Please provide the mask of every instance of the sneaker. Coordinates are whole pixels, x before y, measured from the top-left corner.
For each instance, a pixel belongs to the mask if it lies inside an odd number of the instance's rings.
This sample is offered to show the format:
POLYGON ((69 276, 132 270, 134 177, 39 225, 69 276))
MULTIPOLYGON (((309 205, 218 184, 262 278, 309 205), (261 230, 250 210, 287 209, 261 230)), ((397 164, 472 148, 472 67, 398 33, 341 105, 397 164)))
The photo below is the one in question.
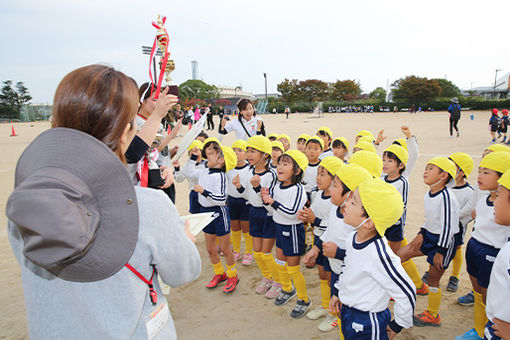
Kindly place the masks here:
POLYGON ((228 294, 233 292, 239 282, 239 279, 237 274, 235 277, 227 278, 227 282, 223 290, 223 292, 228 294))
POLYGON ((457 137, 461 136, 459 135, 461 134, 457 131, 456 135, 457 133, 457 137))
POLYGON ((234 258, 236 262, 239 261, 240 257, 241 259, 241 254, 235 251, 233 251, 234 258))
POLYGON ((413 316, 413 320, 414 326, 420 327, 429 326, 436 327, 440 327, 441 325, 441 321, 440 316, 434 317, 431 313, 426 310, 424 312, 419 314, 415 316, 413 316))
POLYGON ((294 288, 291 292, 287 292, 283 290, 282 289, 278 297, 274 300, 275 305, 280 306, 284 305, 291 299, 296 296, 296 291, 294 288))
POLYGON ((253 255, 250 253, 245 253, 243 257, 242 264, 242 265, 246 266, 250 266, 252 264, 253 260, 253 255))
POLYGON ((458 289, 459 280, 457 277, 451 276, 450 276, 449 281, 447 287, 447 291, 452 292, 456 292, 458 289))
POLYGON ((281 284, 277 282, 273 282, 273 283, 270 289, 266 292, 265 296, 266 298, 271 300, 277 298, 279 295, 282 289, 282 285, 281 284))
POLYGON ((214 275, 212 279, 205 287, 211 289, 217 287, 218 284, 228 279, 226 273, 221 274, 223 275, 214 275))
POLYGON ((329 315, 329 313, 328 309, 323 308, 325 307, 320 306, 319 308, 316 308, 311 311, 308 314, 307 312, 307 317, 312 320, 316 320, 322 317, 329 315))
POLYGON ((474 296, 473 291, 471 291, 465 295, 458 298, 457 300, 460 305, 467 306, 473 306, 474 304, 474 296))
POLYGON ((474 340, 482 340, 484 339, 480 337, 474 328, 459 336, 455 337, 455 340, 463 340, 467 339, 474 340))
POLYGON ((263 278, 260 283, 259 283, 255 289, 255 292, 260 295, 262 295, 266 293, 271 287, 273 283, 273 281, 266 278, 263 278))
MULTIPOLYGON (((324 320, 319 324, 318 329, 322 332, 328 332, 338 327, 337 319, 336 316, 332 315, 328 313, 328 314, 324 320)), ((310 314, 309 312, 307 315, 310 314)))
POLYGON ((416 290, 416 294, 419 295, 423 296, 428 295, 429 289, 429 288, 428 284, 424 283, 423 283, 421 288, 417 289, 416 290))
POLYGON ((422 281, 427 284, 428 284, 428 280, 429 272, 427 271, 423 274, 422 279, 422 281))
POLYGON ((309 302, 305 302, 304 300, 298 299, 296 305, 289 315, 292 317, 298 319, 304 316, 308 310, 311 305, 311 301, 309 298, 309 302))

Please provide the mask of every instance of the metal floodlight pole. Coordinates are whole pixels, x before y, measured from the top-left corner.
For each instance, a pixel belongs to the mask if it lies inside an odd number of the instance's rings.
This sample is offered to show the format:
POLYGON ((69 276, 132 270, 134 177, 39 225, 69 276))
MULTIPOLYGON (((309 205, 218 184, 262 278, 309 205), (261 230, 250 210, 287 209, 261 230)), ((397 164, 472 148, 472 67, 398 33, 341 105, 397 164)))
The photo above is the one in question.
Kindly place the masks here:
POLYGON ((266 102, 268 101, 267 88, 267 75, 266 73, 262 74, 264 75, 265 83, 265 98, 266 102))
POLYGON ((497 73, 503 69, 496 69, 495 72, 495 79, 494 84, 493 95, 493 99, 496 99, 496 87, 497 77, 497 73))

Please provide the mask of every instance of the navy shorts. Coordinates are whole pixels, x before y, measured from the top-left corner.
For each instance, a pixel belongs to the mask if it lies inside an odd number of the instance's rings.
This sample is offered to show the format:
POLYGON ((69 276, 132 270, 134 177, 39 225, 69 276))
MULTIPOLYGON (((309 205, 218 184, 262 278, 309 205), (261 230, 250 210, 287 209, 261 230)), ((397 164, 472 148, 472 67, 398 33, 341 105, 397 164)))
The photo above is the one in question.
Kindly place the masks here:
POLYGON ((404 237, 404 231, 402 226, 400 222, 397 224, 395 224, 387 229, 386 228, 385 235, 386 239, 389 241, 396 242, 403 241, 404 237))
POLYGON ((498 336, 494 334, 494 330, 491 325, 495 324, 489 320, 486 325, 485 327, 484 334, 484 339, 487 340, 500 340, 502 339, 498 336))
POLYGON ((247 201, 243 198, 239 198, 228 196, 227 200, 227 204, 229 209, 230 219, 232 220, 249 221, 249 214, 251 205, 249 205, 247 201))
MULTIPOLYGON (((431 233, 426 230, 422 228, 421 231, 423 234, 423 242, 420 248, 420 250, 423 254, 427 256, 427 261, 430 265, 434 265, 433 260, 435 255, 438 251, 439 235, 431 233)), ((443 264, 443 268, 446 269, 455 255, 457 245, 454 239, 450 246, 450 247, 444 257, 443 264)))
POLYGON ((276 227, 276 246, 282 250, 285 256, 300 256, 304 254, 305 248, 305 229, 303 224, 288 225, 284 225, 275 223, 276 227))
POLYGON ((189 196, 189 212, 192 214, 201 212, 200 211, 201 206, 198 200, 198 193, 195 191, 191 190, 189 196))
MULTIPOLYGON (((320 251, 317 257, 315 262, 317 265, 321 265, 325 271, 327 271, 331 272, 331 268, 330 267, 328 258, 325 256, 324 255, 322 251, 320 251)), ((314 244, 316 245, 319 238, 319 236, 315 235, 314 236, 314 244)))
POLYGON ((267 211, 264 207, 254 207, 252 205, 249 214, 250 230, 249 232, 252 237, 265 238, 273 239, 276 238, 275 232, 275 228, 272 216, 268 216, 267 211))
POLYGON ((224 206, 216 206, 212 207, 201 207, 200 212, 204 213, 205 212, 214 212, 215 219, 208 224, 203 230, 204 233, 211 234, 218 236, 222 236, 230 233, 230 220, 228 212, 228 207, 224 206))
POLYGON ((466 254, 466 268, 469 274, 477 279, 479 285, 485 288, 488 288, 491 273, 494 262, 499 250, 491 246, 482 243, 471 237, 467 245, 466 254))
POLYGON ((331 274, 330 292, 330 297, 334 295, 337 296, 338 296, 338 291, 336 287, 334 286, 337 281, 338 281, 340 274, 338 274, 332 271, 331 274))
POLYGON ((341 313, 341 327, 343 335, 345 339, 358 339, 362 340, 383 339, 388 339, 386 329, 391 320, 391 313, 388 308, 380 313, 365 312, 342 304, 341 313))

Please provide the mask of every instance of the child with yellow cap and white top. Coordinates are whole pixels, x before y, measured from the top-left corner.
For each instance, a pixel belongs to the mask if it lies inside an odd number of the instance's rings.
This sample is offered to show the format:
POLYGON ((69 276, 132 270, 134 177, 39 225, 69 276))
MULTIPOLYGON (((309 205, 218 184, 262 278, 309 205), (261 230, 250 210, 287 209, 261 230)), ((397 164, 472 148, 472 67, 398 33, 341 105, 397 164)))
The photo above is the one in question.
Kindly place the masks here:
POLYGON ((175 172, 174 177, 176 182, 182 182, 186 179, 188 182, 188 186, 190 191, 189 196, 189 211, 191 214, 200 212, 200 206, 198 202, 198 194, 192 190, 197 183, 197 179, 189 176, 189 168, 206 169, 206 161, 202 160, 201 151, 203 147, 203 143, 199 140, 194 140, 190 145, 187 150, 188 150, 189 159, 183 167, 182 171, 181 171, 179 162, 176 160, 172 162, 175 172))
POLYGON ((424 183, 431 188, 424 196, 425 210, 425 222, 418 235, 406 246, 399 250, 398 255, 403 263, 416 256, 427 256, 427 261, 430 265, 428 283, 429 281, 428 305, 427 309, 414 317, 414 326, 430 326, 439 327, 442 323, 438 312, 441 301, 441 290, 439 286, 439 281, 455 254, 457 247, 455 236, 459 231, 459 205, 451 191, 446 185, 455 178, 456 174, 455 164, 446 157, 434 157, 428 161, 423 175, 424 183))
MULTIPOLYGON (((510 339, 510 306, 508 302, 510 299, 510 239, 508 239, 499 252, 496 258, 491 272, 490 281, 487 291, 486 313, 488 320, 484 330, 485 339, 491 340, 510 339)), ((498 181, 499 185, 494 206, 494 215, 495 223, 502 225, 506 228, 510 228, 510 170, 507 170, 498 181)))
POLYGON ((291 145, 291 140, 289 136, 285 134, 280 134, 282 135, 278 135, 277 140, 283 144, 284 148, 285 151, 289 150, 291 145))
POLYGON ((338 281, 335 285, 338 289, 338 295, 331 296, 330 309, 334 312, 340 312, 342 334, 346 339, 391 339, 404 328, 410 328, 413 324, 412 319, 416 301, 415 287, 401 265, 400 260, 389 248, 384 237, 385 230, 394 224, 403 214, 403 204, 401 196, 395 188, 377 178, 370 178, 361 183, 351 196, 346 204, 343 216, 344 222, 354 227, 355 231, 351 232, 347 239, 343 271, 338 281), (391 321, 391 313, 388 307, 390 297, 396 301, 393 310, 395 318, 391 321))
POLYGON ((278 159, 285 151, 284 147, 282 143, 278 141, 274 141, 270 143, 272 148, 270 167, 271 169, 276 171, 276 168, 278 163, 278 159))
POLYGON ((341 160, 345 163, 347 163, 347 157, 349 148, 349 144, 348 140, 344 137, 338 137, 333 140, 332 145, 332 149, 333 155, 341 160))
POLYGON ((494 202, 496 198, 496 191, 498 188, 498 181, 501 177, 503 173, 510 169, 510 153, 500 151, 496 151, 485 156, 482 160, 479 166, 478 185, 481 190, 487 190, 491 193, 480 199, 476 207, 476 218, 471 236, 466 249, 466 268, 469 274, 473 289, 474 299, 474 328, 459 336, 455 339, 481 339, 484 335, 484 329, 487 319, 485 308, 487 289, 489 285, 491 272, 495 258, 510 236, 510 229, 502 225, 496 224, 494 216, 494 202))
POLYGON ((319 157, 321 160, 326 157, 330 156, 334 156, 333 152, 331 149, 331 143, 333 139, 333 135, 331 130, 329 127, 323 126, 318 129, 316 135, 322 139, 323 141, 323 149, 322 153, 319 157))
POLYGON ((367 170, 374 178, 380 178, 382 174, 383 168, 383 162, 380 156, 374 152, 361 150, 362 151, 358 151, 351 156, 349 160, 349 164, 357 164, 361 166, 367 170))
POLYGON ((298 150, 304 153, 305 151, 305 146, 306 142, 311 136, 307 134, 304 133, 300 135, 297 140, 297 150, 298 150))
POLYGON ((320 137, 314 136, 308 139, 305 144, 305 154, 308 161, 308 165, 304 173, 303 179, 304 185, 308 200, 311 202, 312 196, 312 192, 316 192, 316 187, 317 185, 316 180, 318 168, 321 160, 320 156, 324 147, 324 142, 320 137))
POLYGON ((278 182, 272 193, 268 187, 262 189, 261 194, 264 203, 270 205, 274 209, 273 217, 276 227, 276 255, 278 260, 289 264, 286 272, 284 267, 278 267, 282 289, 275 301, 276 305, 280 306, 285 304, 298 293, 298 299, 295 307, 291 312, 291 317, 298 318, 304 316, 311 304, 306 288, 306 281, 300 270, 300 261, 305 249, 305 229, 298 217, 298 211, 303 208, 307 200, 304 188, 301 183, 304 171, 308 165, 308 161, 303 153, 297 150, 289 150, 280 157, 277 169, 278 182), (292 289, 291 278, 296 288, 292 289))

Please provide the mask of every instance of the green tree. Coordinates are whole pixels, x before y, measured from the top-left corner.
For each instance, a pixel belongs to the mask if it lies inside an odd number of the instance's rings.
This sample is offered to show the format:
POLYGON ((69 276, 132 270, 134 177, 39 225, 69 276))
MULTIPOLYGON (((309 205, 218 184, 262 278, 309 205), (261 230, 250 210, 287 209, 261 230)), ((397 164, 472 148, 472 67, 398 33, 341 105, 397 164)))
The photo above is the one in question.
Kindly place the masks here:
POLYGON ((353 80, 337 80, 336 82, 330 85, 330 100, 353 100, 361 94, 361 89, 359 84, 353 80))
POLYGON ((459 88, 454 84, 450 81, 446 79, 438 78, 439 79, 435 79, 441 88, 439 95, 439 97, 446 98, 456 97, 461 95, 461 92, 459 88))
POLYGON ((381 87, 378 87, 372 91, 369 95, 369 98, 374 99, 381 100, 385 100, 386 98, 386 94, 387 94, 385 89, 381 87))
POLYGON ((21 81, 16 83, 14 90, 11 80, 4 80, 2 88, 0 94, 0 115, 10 118, 20 118, 20 114, 22 105, 30 101, 32 98, 29 93, 28 90, 21 81))
POLYGON ((310 103, 314 101, 322 101, 327 99, 329 94, 329 87, 327 83, 323 81, 315 79, 311 79, 307 80, 301 81, 298 84, 298 90, 300 98, 310 103))
POLYGON ((219 98, 219 90, 214 85, 210 85, 201 80, 196 79, 194 80, 191 79, 184 82, 179 85, 179 96, 184 99, 188 99, 195 98, 202 99, 219 98))
POLYGON ((277 89, 282 95, 282 99, 287 102, 292 103, 298 100, 300 95, 299 90, 298 84, 298 80, 296 79, 288 80, 290 79, 285 79, 285 80, 277 85, 277 89))
POLYGON ((397 99, 402 99, 411 101, 416 102, 432 100, 438 97, 440 93, 441 89, 440 85, 436 80, 432 79, 423 78, 414 76, 407 76, 406 78, 395 81, 392 85, 393 98, 399 100, 397 99))

